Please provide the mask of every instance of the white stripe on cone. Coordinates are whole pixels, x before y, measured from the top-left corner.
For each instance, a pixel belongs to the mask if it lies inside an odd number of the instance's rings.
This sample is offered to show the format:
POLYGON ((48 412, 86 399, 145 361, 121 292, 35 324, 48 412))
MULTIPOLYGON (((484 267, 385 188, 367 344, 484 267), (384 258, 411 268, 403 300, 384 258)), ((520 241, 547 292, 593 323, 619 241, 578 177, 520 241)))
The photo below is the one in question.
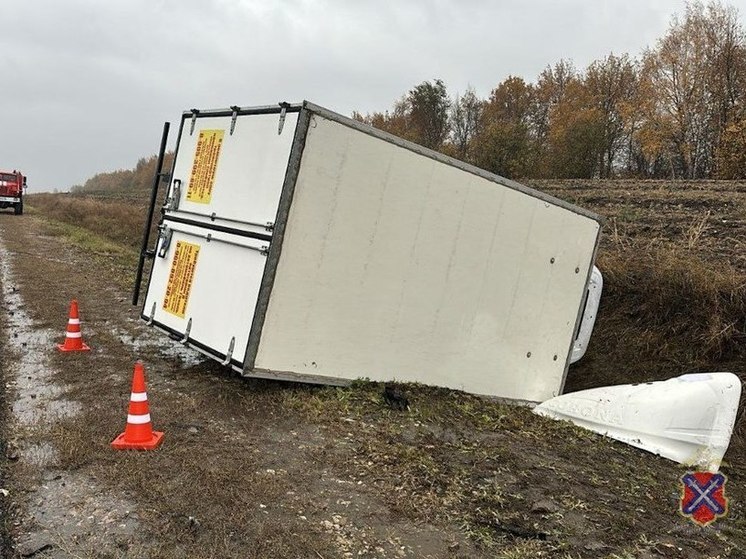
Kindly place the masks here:
POLYGON ((82 333, 80 332, 67 332, 66 335, 67 338, 80 338, 82 337, 82 333))
POLYGON ((131 395, 130 401, 133 402, 143 402, 147 401, 147 394, 146 392, 138 393, 134 393, 134 391, 131 395))
POLYGON ((137 415, 128 414, 127 419, 127 423, 132 424, 145 424, 151 422, 150 414, 137 415))
POLYGON ((77 325, 81 324, 80 319, 72 318, 70 318, 68 322, 68 324, 73 325, 77 325))

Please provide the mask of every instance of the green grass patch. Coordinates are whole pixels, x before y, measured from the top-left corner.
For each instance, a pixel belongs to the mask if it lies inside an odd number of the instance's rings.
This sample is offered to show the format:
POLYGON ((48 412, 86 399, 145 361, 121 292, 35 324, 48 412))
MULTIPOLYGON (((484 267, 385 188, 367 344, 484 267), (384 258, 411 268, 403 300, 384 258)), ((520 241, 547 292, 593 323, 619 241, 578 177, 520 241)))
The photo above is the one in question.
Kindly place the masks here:
POLYGON ((128 290, 133 286, 138 257, 138 251, 130 247, 121 245, 93 232, 88 229, 59 221, 40 215, 43 223, 43 232, 49 236, 64 237, 67 242, 83 250, 91 255, 97 268, 104 267, 116 272, 115 276, 118 286, 128 290))

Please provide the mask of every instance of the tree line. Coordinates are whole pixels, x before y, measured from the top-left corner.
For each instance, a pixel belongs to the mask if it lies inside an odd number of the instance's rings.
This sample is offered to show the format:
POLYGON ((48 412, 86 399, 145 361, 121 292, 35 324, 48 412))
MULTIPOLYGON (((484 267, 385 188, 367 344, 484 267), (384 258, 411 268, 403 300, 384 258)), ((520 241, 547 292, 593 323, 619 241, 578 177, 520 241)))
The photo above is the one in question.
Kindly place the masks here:
MULTIPOLYGON (((153 155, 148 157, 140 158, 133 169, 126 170, 122 169, 114 171, 99 173, 88 179, 84 184, 71 186, 70 192, 74 194, 84 194, 94 192, 111 192, 134 191, 145 194, 151 190, 157 163, 157 156, 153 155)), ((168 152, 164 161, 164 169, 168 169, 173 161, 173 152, 168 152)))
POLYGON ((733 179, 746 177, 746 39, 736 8, 714 1, 706 5, 697 1, 687 5, 683 16, 673 16, 666 34, 638 58, 611 53, 580 70, 571 61, 564 59, 546 67, 532 84, 517 76, 509 76, 494 88, 487 99, 480 98, 472 88, 451 97, 443 80, 437 79, 416 85, 393 105, 391 110, 366 114, 353 113, 353 118, 493 172, 511 178, 601 178, 622 177, 688 179, 716 178, 733 179))

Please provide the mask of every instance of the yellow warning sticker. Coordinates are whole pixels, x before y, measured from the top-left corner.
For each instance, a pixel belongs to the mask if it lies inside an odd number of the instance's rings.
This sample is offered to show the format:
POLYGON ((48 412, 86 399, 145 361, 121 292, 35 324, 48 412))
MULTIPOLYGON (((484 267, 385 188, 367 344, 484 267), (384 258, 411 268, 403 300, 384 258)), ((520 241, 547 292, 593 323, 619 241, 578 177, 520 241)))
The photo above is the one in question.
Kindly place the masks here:
POLYGON ((199 134, 188 187, 186 197, 188 201, 205 204, 210 204, 213 189, 216 171, 224 136, 224 130, 217 129, 213 130, 201 130, 199 134))
POLYGON ((169 275, 163 306, 164 310, 181 318, 185 318, 186 310, 194 277, 200 246, 195 244, 182 241, 177 241, 174 256, 169 275))

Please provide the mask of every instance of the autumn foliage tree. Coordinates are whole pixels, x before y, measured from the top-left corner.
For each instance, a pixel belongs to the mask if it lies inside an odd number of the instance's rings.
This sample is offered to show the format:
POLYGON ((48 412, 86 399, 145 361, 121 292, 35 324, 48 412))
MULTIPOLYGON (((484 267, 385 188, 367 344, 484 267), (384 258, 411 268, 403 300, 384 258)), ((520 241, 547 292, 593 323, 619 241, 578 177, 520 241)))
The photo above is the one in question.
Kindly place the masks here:
POLYGON ((532 164, 534 144, 531 127, 531 114, 533 99, 533 87, 521 78, 511 76, 497 87, 483 107, 478 132, 471 141, 474 145, 470 152, 473 162, 480 167, 498 174, 515 177, 522 177, 527 175, 532 164))
POLYGON ((724 179, 738 179, 743 178, 746 171, 746 119, 741 118, 727 125, 722 134, 716 155, 717 178, 724 179))
POLYGON ((449 145, 452 155, 464 160, 473 160, 472 150, 475 146, 474 138, 479 134, 485 102, 480 100, 473 88, 469 87, 463 95, 457 94, 451 106, 449 120, 451 139, 449 145))
POLYGON ((438 79, 418 84, 396 103, 392 111, 353 116, 369 124, 469 162, 490 171, 512 177, 586 177, 605 178, 623 176, 650 178, 744 178, 746 171, 746 39, 736 8, 713 1, 706 5, 698 1, 688 4, 683 15, 674 17, 667 32, 638 59, 612 53, 590 63, 584 70, 577 70, 569 59, 545 67, 534 84, 512 75, 496 85, 486 99, 480 99, 472 88, 450 99, 444 82, 438 79))
MULTIPOLYGON (((636 161, 637 165, 629 165, 627 169, 642 177, 704 178, 725 176, 718 170, 718 162, 732 160, 732 154, 725 153, 734 146, 726 132, 744 115, 744 87, 746 83, 746 39, 735 9, 715 1, 705 6, 699 1, 687 5, 683 17, 674 17, 668 31, 653 48, 647 50, 639 64, 637 82, 633 84, 630 109, 623 122, 629 131, 628 162, 636 161)), ((732 167, 727 174, 733 176, 732 167)))
POLYGON ((574 81, 568 85, 567 94, 551 111, 551 124, 545 150, 546 172, 549 176, 560 178, 593 178, 599 165, 603 136, 603 125, 600 111, 593 103, 582 82, 574 81))
POLYGON ((380 112, 364 115, 355 111, 352 116, 357 120, 415 142, 431 149, 439 150, 443 148, 444 143, 450 132, 449 121, 449 110, 451 103, 445 84, 441 80, 437 79, 432 82, 426 81, 416 86, 405 96, 396 102, 392 111, 380 112))
POLYGON ((408 94, 406 99, 409 110, 409 123, 417 142, 430 149, 440 149, 449 134, 449 108, 451 104, 444 81, 437 79, 432 82, 426 81, 414 87, 408 94))
POLYGON ((594 127, 599 128, 594 133, 600 143, 594 149, 598 158, 598 164, 594 170, 602 178, 608 178, 612 176, 625 144, 625 119, 629 114, 630 105, 634 103, 638 73, 635 65, 626 54, 621 56, 611 54, 601 60, 595 61, 587 68, 584 79, 584 93, 587 97, 586 105, 593 111, 594 127))
POLYGON ((539 75, 534 90, 534 100, 532 118, 537 157, 535 172, 535 176, 551 176, 552 161, 550 155, 550 133, 556 108, 565 100, 565 93, 570 85, 578 80, 578 73, 571 61, 563 59, 551 66, 547 66, 539 75))

